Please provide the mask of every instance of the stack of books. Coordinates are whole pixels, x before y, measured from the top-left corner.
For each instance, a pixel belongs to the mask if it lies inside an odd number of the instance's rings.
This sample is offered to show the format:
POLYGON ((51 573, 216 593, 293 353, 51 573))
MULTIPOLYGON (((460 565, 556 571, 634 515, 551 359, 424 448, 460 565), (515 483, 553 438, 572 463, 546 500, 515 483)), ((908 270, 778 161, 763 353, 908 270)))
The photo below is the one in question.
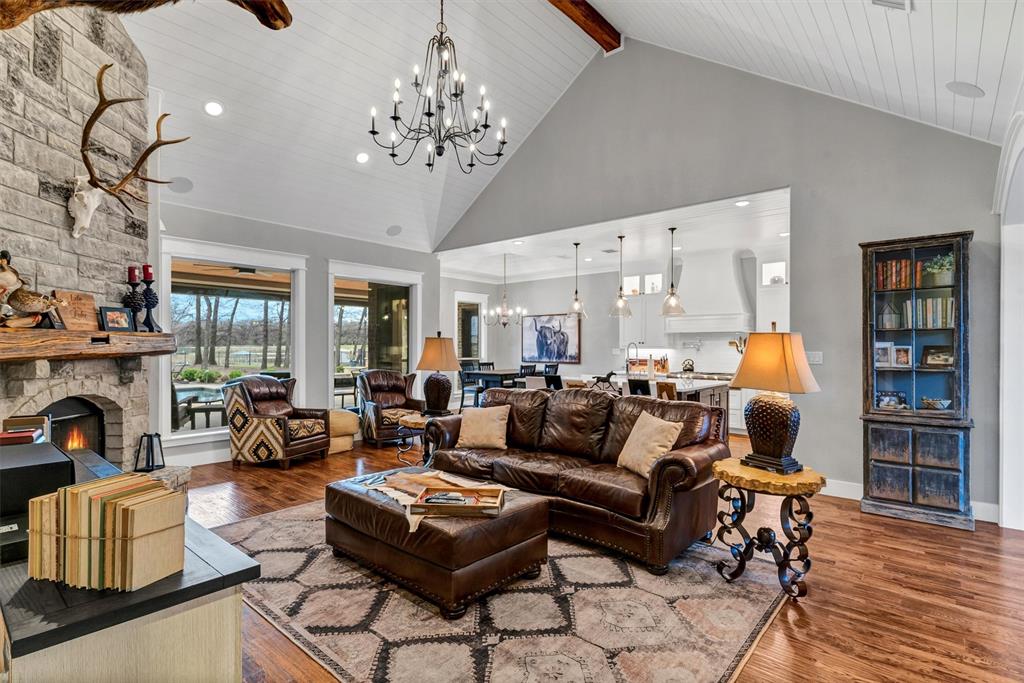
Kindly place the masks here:
POLYGON ((43 440, 44 431, 40 428, 26 427, 10 428, 4 431, 0 431, 0 447, 34 443, 43 440))
POLYGON ((29 500, 29 578, 61 582, 79 588, 133 591, 184 569, 184 535, 185 493, 170 490, 165 484, 142 473, 127 473, 61 488, 55 492, 29 500))
POLYGON ((875 288, 880 290, 897 289, 909 289, 911 285, 911 259, 893 259, 891 260, 877 262, 875 266, 875 288))

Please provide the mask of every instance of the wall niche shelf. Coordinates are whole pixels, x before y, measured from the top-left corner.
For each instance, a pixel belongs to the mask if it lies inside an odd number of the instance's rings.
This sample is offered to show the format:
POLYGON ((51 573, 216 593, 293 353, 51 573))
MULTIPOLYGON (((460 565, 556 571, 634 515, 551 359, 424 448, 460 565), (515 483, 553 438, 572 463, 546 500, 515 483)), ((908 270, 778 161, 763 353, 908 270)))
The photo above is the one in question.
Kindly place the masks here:
POLYGON ((83 331, 40 329, 16 329, 0 328, 0 362, 23 362, 37 360, 75 360, 163 355, 175 353, 176 347, 175 335, 166 333, 83 331))
POLYGON ((970 498, 970 436, 973 425, 969 408, 969 250, 973 232, 956 233, 865 243, 861 244, 863 271, 863 357, 864 493, 860 508, 866 512, 971 530, 975 529, 970 498))

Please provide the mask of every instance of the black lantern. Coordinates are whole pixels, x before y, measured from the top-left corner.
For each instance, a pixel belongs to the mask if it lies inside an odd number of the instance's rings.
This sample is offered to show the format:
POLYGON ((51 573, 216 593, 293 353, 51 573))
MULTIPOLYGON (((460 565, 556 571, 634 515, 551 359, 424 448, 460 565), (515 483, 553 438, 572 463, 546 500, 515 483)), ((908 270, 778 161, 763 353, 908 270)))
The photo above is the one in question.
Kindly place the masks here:
POLYGON ((159 433, 148 434, 148 433, 141 435, 134 459, 134 471, 139 472, 151 472, 165 467, 161 438, 159 433))

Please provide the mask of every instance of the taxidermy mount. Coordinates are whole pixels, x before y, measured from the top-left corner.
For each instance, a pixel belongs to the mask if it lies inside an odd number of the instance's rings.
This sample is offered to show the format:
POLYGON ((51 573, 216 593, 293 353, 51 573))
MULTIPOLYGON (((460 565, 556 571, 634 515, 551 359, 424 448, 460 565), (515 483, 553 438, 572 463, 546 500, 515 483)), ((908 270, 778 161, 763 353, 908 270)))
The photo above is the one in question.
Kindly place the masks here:
MULTIPOLYGON (((1 0, 0 5, 0 29, 9 29, 18 26, 34 14, 49 10, 72 7, 90 7, 112 13, 138 13, 169 4, 175 4, 180 0, 1 0)), ((267 28, 278 30, 290 26, 292 18, 284 0, 226 0, 253 14, 267 28)))

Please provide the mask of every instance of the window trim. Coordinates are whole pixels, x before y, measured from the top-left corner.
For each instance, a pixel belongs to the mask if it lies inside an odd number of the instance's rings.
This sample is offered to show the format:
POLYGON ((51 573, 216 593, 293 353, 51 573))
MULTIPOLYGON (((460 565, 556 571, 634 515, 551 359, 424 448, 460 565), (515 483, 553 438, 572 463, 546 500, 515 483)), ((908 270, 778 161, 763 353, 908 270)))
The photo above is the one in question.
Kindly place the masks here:
MULTIPOLYGON (((339 278, 405 286, 410 287, 409 322, 409 350, 410 372, 417 372, 413 369, 418 362, 423 344, 422 306, 423 272, 330 259, 328 263, 328 276, 325 283, 326 295, 326 320, 333 320, 334 310, 334 293, 335 279, 339 278)), ((333 372, 334 366, 334 325, 328 325, 326 367, 333 372)), ((328 381, 325 399, 329 406, 334 406, 333 381, 328 381)))
MULTIPOLYGON (((306 406, 307 367, 306 356, 306 275, 308 258, 303 255, 271 251, 249 247, 171 236, 161 235, 160 269, 157 275, 160 301, 171 302, 171 266, 173 258, 185 258, 217 263, 291 271, 291 295, 289 310, 292 376, 297 379, 294 402, 298 406, 306 406)), ((168 435, 162 439, 166 446, 201 444, 223 441, 227 433, 227 429, 217 429, 172 433, 170 419, 170 385, 171 355, 157 356, 157 396, 159 433, 168 435)), ((169 303, 156 308, 158 323, 167 330, 171 327, 169 303)))

